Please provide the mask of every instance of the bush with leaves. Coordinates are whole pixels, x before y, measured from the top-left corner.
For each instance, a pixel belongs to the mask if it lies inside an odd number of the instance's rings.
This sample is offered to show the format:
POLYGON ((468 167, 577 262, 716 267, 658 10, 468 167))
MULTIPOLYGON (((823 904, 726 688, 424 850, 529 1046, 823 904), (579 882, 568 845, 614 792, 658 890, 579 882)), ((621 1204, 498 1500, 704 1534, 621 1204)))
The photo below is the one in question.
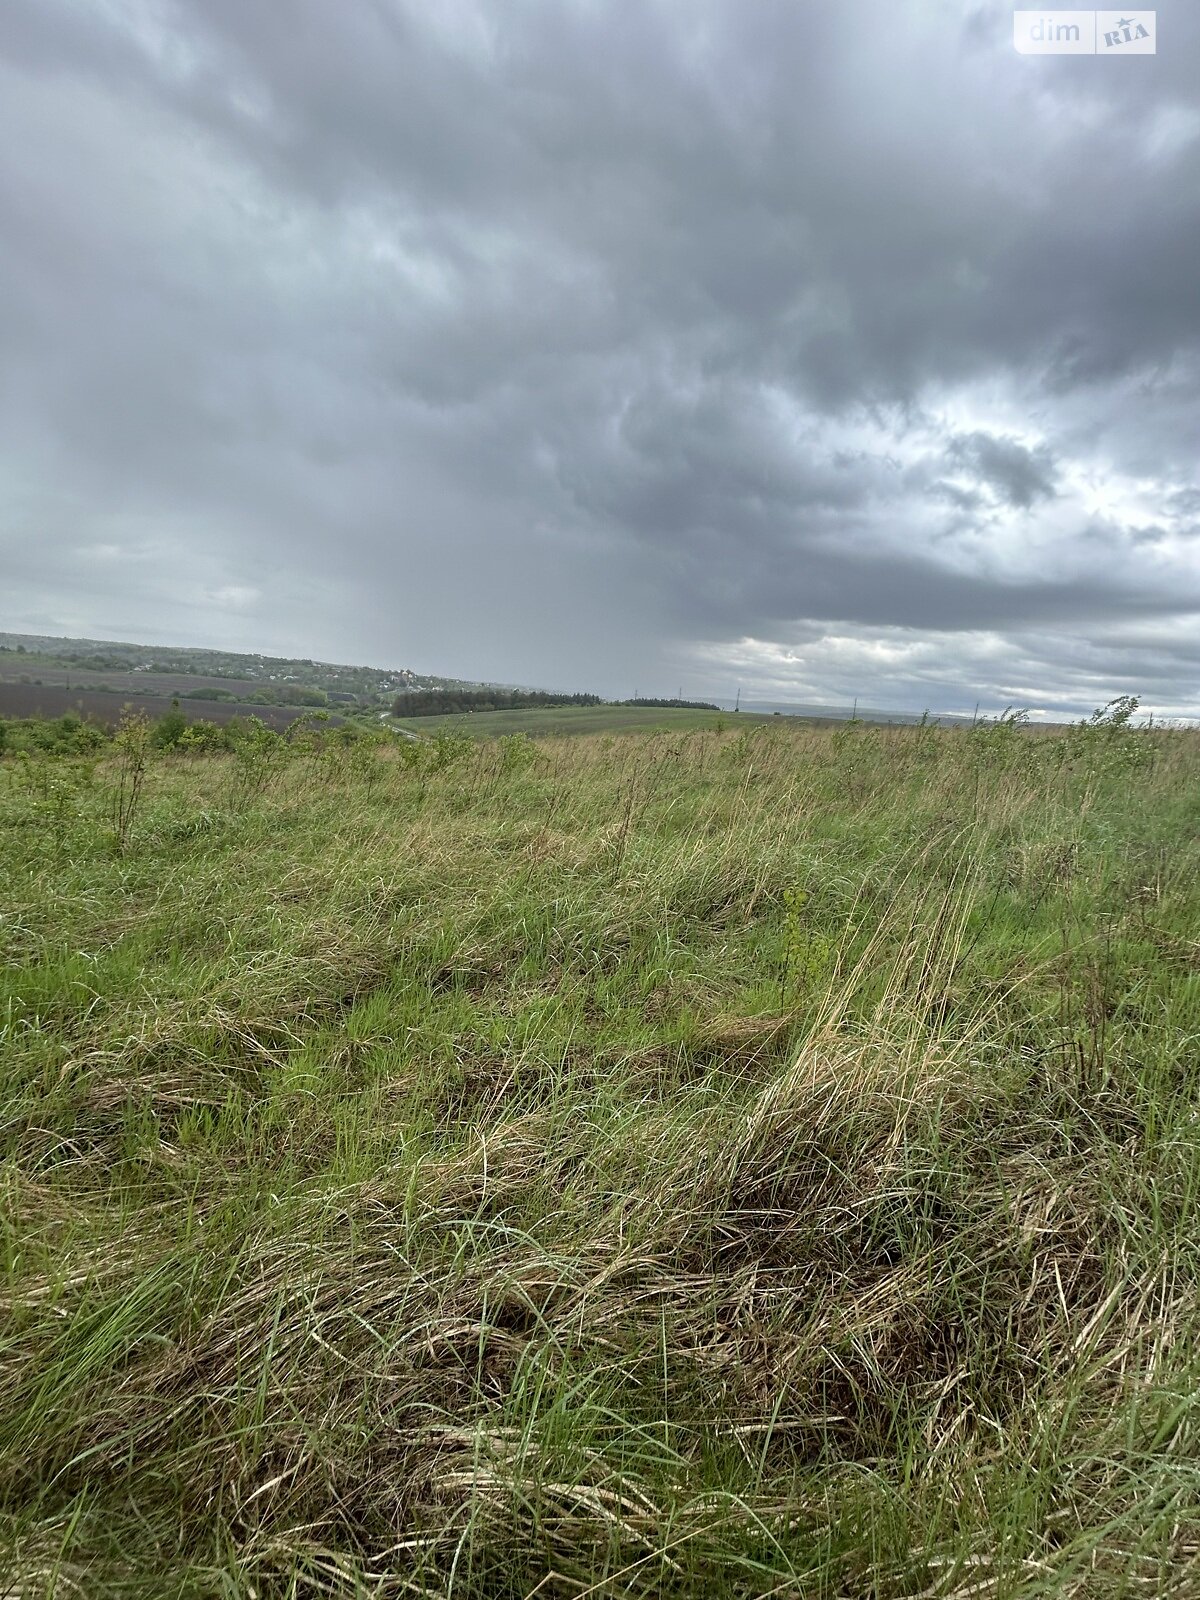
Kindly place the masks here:
POLYGON ((198 719, 185 727, 179 738, 177 748, 182 752, 192 754, 209 754, 229 751, 230 744, 226 731, 212 721, 205 719, 198 719))
POLYGON ((103 727, 85 719, 74 711, 53 719, 36 717, 0 720, 0 755, 22 751, 66 756, 89 755, 104 747, 108 737, 103 727))
POLYGON ((306 711, 288 725, 284 737, 290 748, 297 753, 316 754, 324 748, 327 736, 324 726, 329 720, 329 712, 325 710, 306 711))
POLYGON ((1029 727, 1031 713, 1026 709, 1017 709, 1010 706, 996 718, 981 717, 972 725, 969 735, 971 747, 981 765, 1006 767, 1019 764, 1028 758, 1029 745, 1024 736, 1029 727))
POLYGON ((423 739, 400 737, 397 742, 397 759, 404 769, 411 772, 419 770, 424 764, 427 741, 423 739))
POLYGON ((155 749, 163 750, 177 748, 188 727, 187 717, 181 711, 178 700, 173 700, 170 709, 156 720, 152 729, 151 740, 155 749))
POLYGON ((1139 696, 1121 694, 1072 727, 1065 749, 1069 758, 1082 764, 1089 775, 1116 772, 1134 772, 1144 770, 1153 764, 1155 747, 1147 731, 1132 727, 1132 719, 1140 704, 1139 696))
POLYGON ((526 771, 538 758, 539 753, 535 744, 526 733, 519 732, 499 737, 498 743, 500 759, 499 768, 502 773, 507 775, 526 771))
POLYGON ((288 758, 288 746, 282 737, 255 715, 244 719, 236 719, 228 725, 234 764, 230 793, 230 807, 235 810, 241 810, 266 789, 288 758))
POLYGON ((458 764, 469 755, 474 746, 474 742, 464 735, 440 730, 431 743, 431 753, 428 759, 429 771, 436 773, 443 772, 458 764))

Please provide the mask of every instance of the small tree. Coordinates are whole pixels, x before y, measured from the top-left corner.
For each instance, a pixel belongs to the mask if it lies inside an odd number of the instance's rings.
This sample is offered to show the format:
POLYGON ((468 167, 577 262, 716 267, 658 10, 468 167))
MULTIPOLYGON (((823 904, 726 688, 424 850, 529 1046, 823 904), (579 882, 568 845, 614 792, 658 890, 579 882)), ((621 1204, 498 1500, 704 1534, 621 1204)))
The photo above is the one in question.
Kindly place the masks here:
POLYGON ((175 748, 179 745, 187 729, 187 720, 180 708, 178 699, 173 699, 170 710, 158 719, 154 725, 151 737, 154 748, 159 749, 175 748))
POLYGON ((152 728, 150 720, 145 714, 127 707, 121 717, 114 739, 117 761, 117 785, 113 800, 112 818, 115 843, 120 854, 127 851, 132 826, 139 806, 150 756, 152 728))
POLYGON ((283 737, 255 716, 229 724, 234 760, 234 770, 229 800, 234 809, 241 809, 264 790, 287 758, 288 747, 283 737))
POLYGON ((1115 730, 1127 728, 1140 703, 1140 697, 1133 695, 1121 695, 1108 702, 1104 707, 1097 709, 1079 726, 1115 730))
POLYGON ((1073 754, 1083 756, 1090 773, 1096 774, 1102 771, 1134 771, 1148 767, 1153 763, 1155 752, 1154 742, 1142 736, 1130 725, 1140 703, 1139 696, 1121 694, 1075 725, 1069 736, 1068 746, 1073 754))

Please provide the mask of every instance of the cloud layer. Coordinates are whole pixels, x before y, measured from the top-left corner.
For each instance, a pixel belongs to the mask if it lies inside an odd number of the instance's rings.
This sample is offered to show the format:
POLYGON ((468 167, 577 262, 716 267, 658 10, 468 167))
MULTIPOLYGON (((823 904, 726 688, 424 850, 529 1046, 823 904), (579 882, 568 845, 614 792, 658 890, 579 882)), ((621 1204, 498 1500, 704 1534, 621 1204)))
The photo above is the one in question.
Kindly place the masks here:
POLYGON ((1159 12, 1159 55, 1128 60, 1017 55, 1008 11, 991 4, 695 0, 510 0, 497 4, 303 0, 7 0, 0 54, 0 532, 7 627, 270 649, 567 688, 814 699, 942 709, 1019 703, 1073 712, 1130 689, 1165 714, 1200 715, 1200 277, 1200 14, 1181 0, 1159 12))

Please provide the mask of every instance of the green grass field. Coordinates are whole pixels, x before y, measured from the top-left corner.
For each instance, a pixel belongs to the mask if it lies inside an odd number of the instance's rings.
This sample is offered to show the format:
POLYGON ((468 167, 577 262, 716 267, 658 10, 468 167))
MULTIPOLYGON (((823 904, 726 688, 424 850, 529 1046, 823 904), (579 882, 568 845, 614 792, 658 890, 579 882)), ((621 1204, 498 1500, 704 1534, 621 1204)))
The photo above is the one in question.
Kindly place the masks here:
POLYGON ((396 719, 393 726, 429 736, 440 730, 450 730, 478 738, 520 733, 533 737, 598 733, 639 732, 728 728, 781 719, 752 713, 710 712, 685 709, 639 707, 616 704, 595 706, 536 707, 396 719))
POLYGON ((847 1597, 1191 1597, 1200 1590, 1200 739, 1174 732, 800 728, 780 723, 712 731, 259 754, 157 758, 140 778, 133 757, 1 759, 0 1595, 15 1597, 847 1597))

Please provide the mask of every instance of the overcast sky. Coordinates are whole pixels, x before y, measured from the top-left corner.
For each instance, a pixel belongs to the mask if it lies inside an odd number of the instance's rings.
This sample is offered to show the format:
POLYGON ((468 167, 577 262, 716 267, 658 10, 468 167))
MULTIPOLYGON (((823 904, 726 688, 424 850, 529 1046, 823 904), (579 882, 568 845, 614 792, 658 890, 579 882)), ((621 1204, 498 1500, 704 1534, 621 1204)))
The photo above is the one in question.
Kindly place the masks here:
POLYGON ((1010 6, 900 0, 0 0, 0 628, 289 653, 567 689, 868 703, 899 708, 1086 710, 1123 691, 1166 714, 1200 716, 1200 6, 1188 0, 1158 6, 1158 55, 1124 59, 1018 55, 1010 6))

